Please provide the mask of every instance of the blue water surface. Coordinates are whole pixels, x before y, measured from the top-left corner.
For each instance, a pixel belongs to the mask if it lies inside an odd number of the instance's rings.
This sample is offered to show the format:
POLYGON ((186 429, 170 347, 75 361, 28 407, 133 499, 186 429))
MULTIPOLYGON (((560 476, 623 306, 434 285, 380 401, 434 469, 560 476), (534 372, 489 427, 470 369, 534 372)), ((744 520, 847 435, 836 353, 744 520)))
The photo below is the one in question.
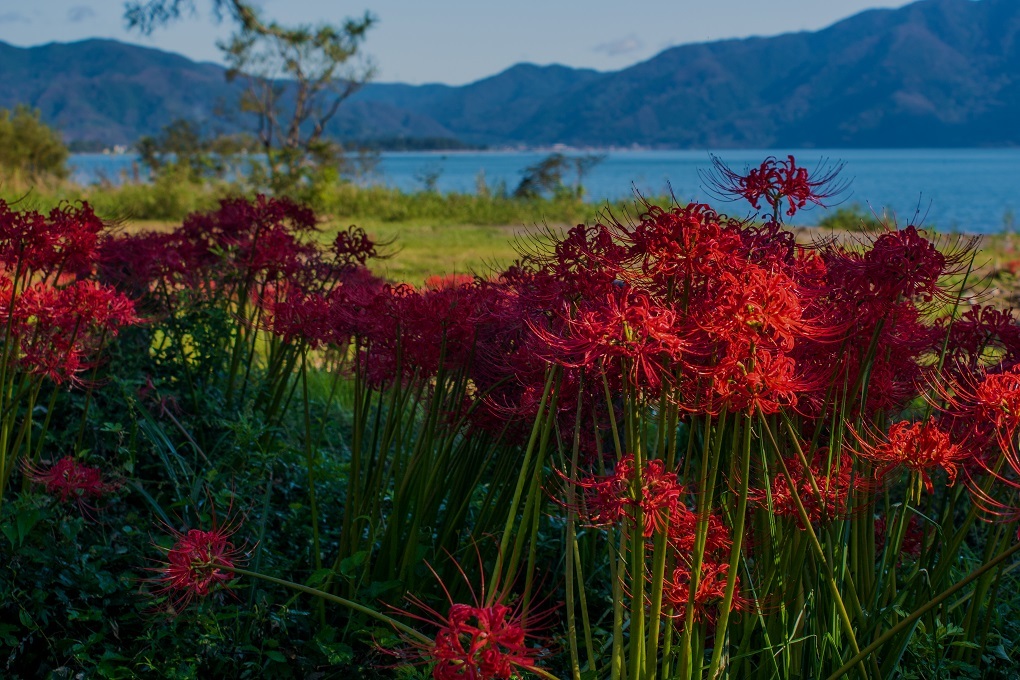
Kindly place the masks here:
MULTIPOLYGON (((759 164, 766 156, 793 153, 800 164, 812 169, 822 160, 845 162, 843 176, 852 180, 850 191, 841 197, 843 206, 856 204, 881 216, 894 217, 901 225, 922 220, 926 226, 977 233, 997 232, 1012 224, 1020 209, 1020 149, 833 149, 829 150, 723 150, 714 153, 737 171, 759 164)), ((358 181, 387 185, 408 191, 420 190, 430 176, 440 192, 475 193, 482 179, 491 191, 504 184, 511 192, 520 180, 524 169, 549 155, 541 151, 475 151, 467 152, 383 152, 373 172, 358 181)), ((671 189, 679 200, 701 200, 719 204, 705 189, 699 173, 711 169, 710 151, 624 150, 607 152, 604 159, 583 179, 589 200, 598 201, 625 198, 638 191, 646 195, 661 195, 671 189)), ((70 158, 74 179, 88 184, 104 178, 114 181, 144 177, 133 155, 76 154, 70 158)), ((825 214, 825 208, 799 212, 793 223, 814 224, 825 214)), ((719 205, 719 210, 743 216, 745 204, 719 205)))

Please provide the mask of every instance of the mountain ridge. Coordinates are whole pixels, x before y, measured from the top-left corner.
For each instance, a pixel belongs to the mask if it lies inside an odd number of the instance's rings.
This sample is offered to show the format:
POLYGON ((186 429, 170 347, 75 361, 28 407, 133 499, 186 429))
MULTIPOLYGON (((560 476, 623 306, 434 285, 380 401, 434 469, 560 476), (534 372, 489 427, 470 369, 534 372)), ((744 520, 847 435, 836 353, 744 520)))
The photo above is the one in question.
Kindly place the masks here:
MULTIPOLYGON (((869 9, 819 30, 679 45, 618 71, 599 71, 555 65, 516 64, 497 74, 463 85, 370 83, 342 106, 326 133, 343 140, 395 138, 450 138, 471 144, 502 146, 638 146, 651 148, 998 146, 1020 146, 1020 4, 1014 0, 922 0, 898 9, 869 9)), ((0 108, 23 102, 40 109, 44 120, 60 128, 68 140, 99 139, 107 143, 129 143, 182 116, 195 119, 218 131, 239 130, 239 122, 216 116, 217 109, 229 109, 240 88, 226 82, 222 66, 192 62, 182 55, 108 40, 94 40, 20 48, 0 43, 0 108)))

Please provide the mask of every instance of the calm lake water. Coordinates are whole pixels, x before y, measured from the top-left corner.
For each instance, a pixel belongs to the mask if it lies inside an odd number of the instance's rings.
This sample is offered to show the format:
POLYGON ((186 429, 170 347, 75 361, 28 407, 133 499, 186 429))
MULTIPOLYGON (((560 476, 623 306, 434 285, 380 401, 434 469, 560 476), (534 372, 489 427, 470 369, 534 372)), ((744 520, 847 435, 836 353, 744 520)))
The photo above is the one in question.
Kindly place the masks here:
MULTIPOLYGON (((841 205, 857 204, 874 213, 894 215, 900 225, 922 219, 927 226, 972 232, 995 232, 1020 219, 1020 149, 839 150, 793 150, 800 163, 811 169, 822 159, 845 161, 844 175, 853 182, 841 205)), ((546 157, 546 152, 395 152, 382 154, 373 173, 361 181, 388 185, 405 190, 419 190, 430 175, 439 191, 474 193, 482 176, 491 189, 503 182, 512 191, 521 179, 523 169, 546 157)), ((662 195, 670 187, 679 200, 703 200, 718 204, 704 189, 698 173, 712 167, 708 151, 613 151, 583 179, 591 200, 626 198, 636 189, 646 195, 662 195)), ((105 176, 112 179, 136 176, 136 157, 128 155, 75 154, 70 160, 75 179, 85 184, 105 176)), ((783 150, 728 150, 715 153, 737 171, 760 163, 767 155, 786 156, 783 150)), ((814 224, 826 211, 818 208, 798 214, 796 223, 814 224)), ((721 210, 743 215, 744 204, 720 205, 721 210)))

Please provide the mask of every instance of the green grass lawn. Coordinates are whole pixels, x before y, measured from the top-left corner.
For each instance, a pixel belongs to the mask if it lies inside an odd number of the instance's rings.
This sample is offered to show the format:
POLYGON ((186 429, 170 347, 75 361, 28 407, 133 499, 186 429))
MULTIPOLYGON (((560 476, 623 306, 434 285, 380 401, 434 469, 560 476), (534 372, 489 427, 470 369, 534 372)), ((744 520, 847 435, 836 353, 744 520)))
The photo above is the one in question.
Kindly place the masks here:
MULTIPOLYGON (((368 234, 382 245, 381 249, 388 257, 376 261, 372 266, 375 272, 389 280, 419 285, 429 276, 455 273, 488 275, 507 266, 519 255, 514 243, 521 237, 535 234, 549 228, 561 230, 572 226, 565 223, 525 223, 498 225, 478 225, 461 223, 459 219, 414 218, 402 221, 391 221, 368 217, 332 219, 323 225, 322 239, 331 241, 338 229, 354 224, 365 229, 368 234)), ((990 297, 1002 304, 1010 304, 1017 288, 1017 275, 1020 271, 1020 237, 1010 234, 982 236, 974 265, 973 277, 986 282, 990 297)), ((133 220, 122 223, 121 228, 130 231, 169 229, 180 222, 160 220, 133 220)), ((798 241, 808 243, 820 236, 839 236, 841 231, 795 228, 798 241)), ((595 220, 595 210, 593 206, 588 222, 595 220)))
MULTIPOLYGON (((443 223, 433 220, 419 220, 397 223, 363 220, 356 223, 379 243, 385 244, 381 250, 389 256, 371 266, 377 273, 391 280, 419 284, 430 275, 458 273, 487 275, 506 267, 518 256, 514 244, 517 237, 541 230, 543 225, 529 225, 485 226, 443 223)), ((326 235, 335 234, 335 227, 326 229, 326 235)), ((562 229, 565 225, 552 225, 562 229)))

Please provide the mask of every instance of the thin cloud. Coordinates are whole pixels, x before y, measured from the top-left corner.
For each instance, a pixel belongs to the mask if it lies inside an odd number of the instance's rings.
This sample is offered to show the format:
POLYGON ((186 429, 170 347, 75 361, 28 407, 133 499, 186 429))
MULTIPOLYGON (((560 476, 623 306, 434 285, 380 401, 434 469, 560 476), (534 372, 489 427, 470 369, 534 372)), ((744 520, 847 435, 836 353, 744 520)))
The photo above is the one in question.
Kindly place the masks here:
POLYGON ((600 52, 612 57, 629 54, 641 50, 644 46, 643 42, 636 36, 631 35, 621 39, 600 44, 593 48, 595 52, 600 52))
POLYGON ((0 24, 5 23, 31 23, 30 19, 26 16, 18 12, 9 12, 0 14, 0 24))
POLYGON ((96 15, 95 11, 87 5, 76 5, 69 8, 67 16, 69 21, 73 23, 78 23, 95 17, 96 15))

